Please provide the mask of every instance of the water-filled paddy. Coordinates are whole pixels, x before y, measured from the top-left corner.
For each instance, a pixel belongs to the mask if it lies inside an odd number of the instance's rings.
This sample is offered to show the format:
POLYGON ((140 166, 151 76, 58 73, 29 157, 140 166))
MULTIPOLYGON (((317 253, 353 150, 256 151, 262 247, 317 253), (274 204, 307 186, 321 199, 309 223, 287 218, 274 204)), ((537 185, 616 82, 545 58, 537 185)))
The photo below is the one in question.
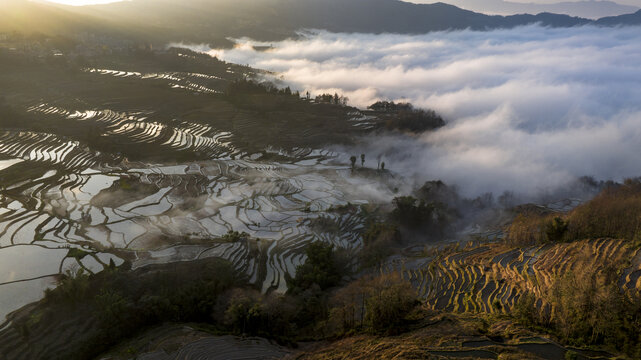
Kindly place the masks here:
MULTIPOLYGON (((95 154, 75 144, 65 144, 54 136, 24 135, 0 139, 0 150, 3 154, 23 157, 25 161, 60 169, 37 178, 5 186, 16 189, 0 202, 0 226, 3 230, 0 262, 10 275, 0 280, 2 292, 20 292, 21 280, 30 301, 35 299, 36 288, 43 290, 51 285, 51 275, 81 268, 91 272, 101 271, 112 260, 119 265, 125 256, 135 268, 155 263, 192 260, 208 257, 220 257, 230 260, 264 289, 286 290, 284 276, 304 261, 303 248, 309 242, 321 239, 345 248, 357 249, 360 245, 358 231, 363 227, 358 215, 327 212, 331 207, 354 203, 364 203, 373 200, 357 191, 357 187, 367 184, 383 189, 387 186, 376 179, 355 180, 345 164, 336 163, 334 153, 299 149, 301 156, 289 163, 252 160, 247 157, 236 159, 217 159, 169 165, 121 162, 118 166, 103 166, 95 154), (324 213, 340 224, 341 232, 324 233, 310 227, 310 221, 324 213), (229 244, 218 239, 230 231, 245 232, 251 237, 229 244), (50 281, 30 282, 25 280, 47 276, 50 281), (83 256, 71 255, 70 249, 81 249, 83 256), (82 157, 87 162, 78 162, 75 157, 82 157)), ((194 140, 177 142, 169 141, 170 147, 220 147, 220 141, 199 142, 194 140)), ((131 135, 142 142, 153 142, 159 132, 140 127, 145 136, 131 135)), ((0 316, 25 303, 15 301, 7 304, 3 301, 0 316)), ((12 170, 8 165, 0 174, 12 170)))

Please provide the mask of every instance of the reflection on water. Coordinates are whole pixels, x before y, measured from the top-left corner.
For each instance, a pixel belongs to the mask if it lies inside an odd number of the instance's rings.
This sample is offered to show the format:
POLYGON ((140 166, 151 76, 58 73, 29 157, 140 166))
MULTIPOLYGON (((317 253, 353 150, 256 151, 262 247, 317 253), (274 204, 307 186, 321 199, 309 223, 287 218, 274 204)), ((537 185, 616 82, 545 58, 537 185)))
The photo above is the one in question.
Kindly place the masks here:
MULTIPOLYGON (((28 110, 35 112, 54 113, 73 121, 100 121, 108 124, 105 134, 116 133, 137 142, 155 144, 169 151, 195 150, 211 154, 216 159, 170 165, 121 162, 107 154, 100 154, 52 134, 23 132, 0 135, 0 154, 16 158, 0 162, 0 177, 11 179, 20 163, 25 162, 42 169, 42 176, 3 184, 7 190, 0 204, 0 316, 42 296, 42 291, 53 284, 53 275, 77 268, 96 273, 112 262, 119 266, 127 258, 135 268, 150 264, 213 257, 228 259, 264 289, 286 290, 284 276, 304 261, 303 249, 310 241, 323 240, 348 249, 360 247, 359 230, 364 226, 358 212, 325 212, 331 208, 350 203, 367 203, 373 197, 362 189, 374 188, 391 197, 393 193, 376 179, 355 179, 345 165, 335 164, 336 154, 321 150, 297 149, 287 155, 294 159, 289 162, 261 161, 236 149, 228 140, 231 135, 203 125, 184 122, 173 127, 146 121, 145 114, 122 114, 106 110, 75 112, 39 104, 28 110), (338 225, 341 232, 328 232, 312 227, 312 220, 323 214, 338 225), (230 243, 216 240, 230 231, 246 232, 251 237, 230 243)), ((284 156, 282 150, 266 149, 284 156)))

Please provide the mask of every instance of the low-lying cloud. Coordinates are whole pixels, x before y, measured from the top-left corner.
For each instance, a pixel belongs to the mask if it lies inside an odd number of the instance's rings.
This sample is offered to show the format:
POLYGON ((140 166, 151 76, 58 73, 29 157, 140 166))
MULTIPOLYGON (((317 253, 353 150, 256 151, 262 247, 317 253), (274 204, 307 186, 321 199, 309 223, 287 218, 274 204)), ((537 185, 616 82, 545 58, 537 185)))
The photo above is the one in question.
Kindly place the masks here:
POLYGON ((200 49, 225 60, 278 72, 284 82, 296 89, 314 94, 339 92, 349 97, 352 105, 364 107, 378 100, 407 100, 419 107, 432 108, 444 116, 449 125, 439 131, 415 137, 388 136, 364 143, 361 148, 372 158, 382 155, 389 168, 422 179, 439 179, 458 185, 466 195, 509 190, 531 195, 569 182, 579 176, 588 175, 603 179, 619 179, 641 175, 641 31, 639 27, 613 28, 582 27, 559 29, 529 26, 509 30, 440 32, 421 35, 308 33, 303 39, 267 44, 241 38, 238 47, 230 50, 200 49), (254 46, 274 46, 268 51, 255 51, 254 46))

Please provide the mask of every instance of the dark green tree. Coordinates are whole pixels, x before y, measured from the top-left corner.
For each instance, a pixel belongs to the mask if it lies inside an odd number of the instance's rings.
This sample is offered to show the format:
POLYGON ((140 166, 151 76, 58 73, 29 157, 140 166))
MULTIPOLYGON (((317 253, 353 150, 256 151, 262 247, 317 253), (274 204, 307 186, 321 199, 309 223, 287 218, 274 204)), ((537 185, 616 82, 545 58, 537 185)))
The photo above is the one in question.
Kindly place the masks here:
POLYGON ((357 159, 356 156, 351 156, 350 159, 352 171, 355 167, 355 164, 357 159))
POLYGON ((310 288, 315 284, 323 290, 337 285, 340 281, 342 274, 341 266, 338 264, 333 245, 318 241, 308 245, 305 252, 307 257, 306 263, 296 267, 296 276, 288 281, 292 293, 297 293, 310 288))
POLYGON ((547 224, 545 231, 548 240, 554 242, 558 242, 563 241, 564 237, 568 230, 569 224, 564 220, 560 217, 555 217, 551 222, 547 224))

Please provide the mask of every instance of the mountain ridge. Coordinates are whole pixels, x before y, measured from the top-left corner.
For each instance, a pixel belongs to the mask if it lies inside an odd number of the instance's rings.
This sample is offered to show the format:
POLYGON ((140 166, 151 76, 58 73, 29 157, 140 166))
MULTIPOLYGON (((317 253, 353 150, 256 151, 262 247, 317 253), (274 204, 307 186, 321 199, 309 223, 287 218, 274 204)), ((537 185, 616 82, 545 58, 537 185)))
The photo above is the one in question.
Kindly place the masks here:
MULTIPOLYGON (((521 14, 537 14, 545 12, 574 16, 596 20, 600 18, 629 14, 633 13, 641 9, 637 6, 625 5, 617 3, 613 1, 605 0, 597 1, 593 0, 571 1, 563 1, 555 3, 543 4, 531 2, 525 3, 501 0, 443 0, 447 3, 465 9, 490 15, 504 15, 502 16, 521 14)), ((426 4, 431 3, 430 0, 415 0, 411 2, 419 4, 426 4)))
POLYGON ((535 24, 553 27, 570 27, 584 25, 612 26, 641 24, 641 12, 595 20, 550 13, 510 15, 506 16, 481 14, 444 3, 417 4, 395 0, 327 0, 322 2, 311 0, 265 0, 261 2, 221 0, 192 0, 188 2, 137 0, 100 5, 76 7, 57 4, 36 3, 23 0, 10 0, 9 5, 0 9, 0 17, 9 20, 0 25, 0 31, 18 30, 36 32, 64 32, 65 27, 72 29, 66 33, 91 32, 98 31, 116 33, 123 32, 136 35, 151 42, 165 43, 174 41, 197 42, 216 44, 228 42, 226 38, 251 37, 258 40, 273 41, 296 36, 297 31, 304 29, 320 29, 337 32, 418 34, 439 31, 471 29, 483 31, 535 24), (39 13, 35 18, 43 17, 43 23, 21 22, 19 14, 24 11, 39 13), (96 24, 101 24, 101 31, 96 24))

